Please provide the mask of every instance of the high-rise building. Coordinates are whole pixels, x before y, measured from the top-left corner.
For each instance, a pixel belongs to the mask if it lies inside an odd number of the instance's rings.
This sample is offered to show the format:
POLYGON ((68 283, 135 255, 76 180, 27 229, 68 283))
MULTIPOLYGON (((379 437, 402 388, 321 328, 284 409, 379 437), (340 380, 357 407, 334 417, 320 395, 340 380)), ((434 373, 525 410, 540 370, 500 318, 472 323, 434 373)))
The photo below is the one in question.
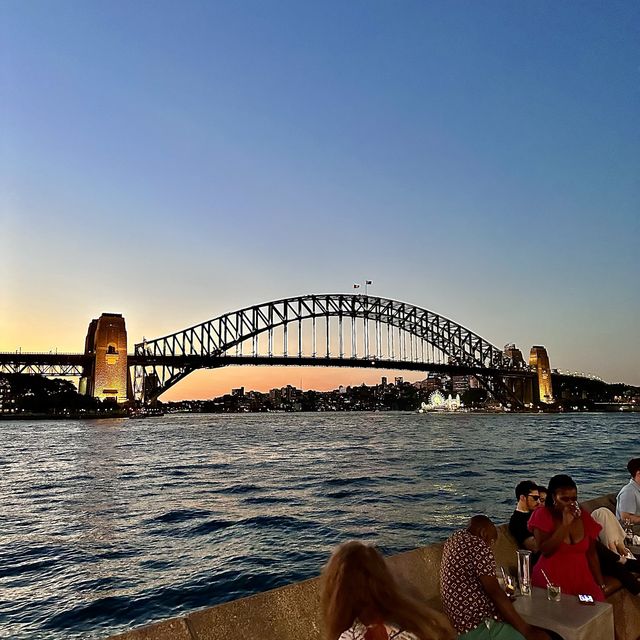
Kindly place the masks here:
POLYGON ((517 348, 514 343, 510 343, 505 345, 503 351, 504 355, 508 358, 512 360, 515 365, 520 367, 525 365, 525 363, 521 350, 517 348))
POLYGON ((0 413, 15 413, 16 409, 15 404, 15 398, 12 392, 11 385, 6 378, 0 377, 0 413))
POLYGON ((532 346, 530 353, 529 365, 537 371, 538 391, 538 400, 543 403, 551 405, 554 401, 552 386, 551 372, 548 355, 544 346, 532 346))
POLYGON ((469 383, 469 376, 451 376, 452 388, 452 394, 461 394, 468 390, 470 386, 469 383))

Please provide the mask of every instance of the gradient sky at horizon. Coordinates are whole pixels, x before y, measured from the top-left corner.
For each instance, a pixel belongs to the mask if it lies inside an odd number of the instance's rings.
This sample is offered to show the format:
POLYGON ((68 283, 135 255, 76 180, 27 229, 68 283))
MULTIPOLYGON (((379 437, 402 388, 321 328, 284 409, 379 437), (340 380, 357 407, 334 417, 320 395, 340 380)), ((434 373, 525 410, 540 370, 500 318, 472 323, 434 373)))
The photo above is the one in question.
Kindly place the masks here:
MULTIPOLYGON (((498 346, 515 341, 526 354, 533 343, 547 346, 553 367, 596 374, 607 380, 640 385, 640 179, 640 5, 636 2, 348 2, 145 2, 119 3, 5 0, 0 5, 0 351, 81 351, 89 320, 108 310, 126 316, 130 343, 164 335, 251 304, 306 293, 351 292, 352 283, 374 280, 370 293, 410 302, 456 320, 498 346)), ((164 398, 211 397, 239 385, 263 389, 288 383, 321 389, 376 379, 360 371, 243 369, 193 373, 164 398)))

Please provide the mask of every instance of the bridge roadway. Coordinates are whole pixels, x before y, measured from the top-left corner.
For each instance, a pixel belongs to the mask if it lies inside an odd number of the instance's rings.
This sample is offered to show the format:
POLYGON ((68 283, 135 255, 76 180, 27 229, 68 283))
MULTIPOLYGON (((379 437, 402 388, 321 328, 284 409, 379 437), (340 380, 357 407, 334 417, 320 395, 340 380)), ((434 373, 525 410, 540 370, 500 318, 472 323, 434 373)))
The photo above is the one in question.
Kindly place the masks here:
MULTIPOLYGON (((371 358, 354 358, 279 356, 151 355, 127 354, 128 366, 164 366, 198 368, 218 368, 229 366, 312 366, 381 369, 446 373, 453 375, 467 375, 480 374, 510 378, 532 377, 537 374, 528 369, 503 369, 451 364, 371 358)), ((83 367, 90 366, 94 356, 90 354, 72 353, 12 353, 0 353, 0 372, 9 373, 25 372, 38 373, 41 369, 44 375, 81 375, 83 367), (60 369, 59 373, 51 372, 52 368, 60 369)))

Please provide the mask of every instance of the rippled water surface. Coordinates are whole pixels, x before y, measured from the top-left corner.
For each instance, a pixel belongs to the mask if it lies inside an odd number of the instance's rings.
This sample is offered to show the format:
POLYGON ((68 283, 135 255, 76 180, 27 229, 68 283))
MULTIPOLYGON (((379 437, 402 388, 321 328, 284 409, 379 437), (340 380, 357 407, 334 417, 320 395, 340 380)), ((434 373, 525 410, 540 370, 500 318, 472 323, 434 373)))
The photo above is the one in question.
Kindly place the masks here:
POLYGON ((0 638, 99 638, 136 626, 316 575, 330 550, 340 541, 357 538, 373 541, 389 552, 397 552, 443 538, 477 512, 484 512, 501 523, 513 509, 513 487, 520 479, 532 478, 544 481, 557 472, 568 472, 577 480, 582 499, 614 491, 627 481, 626 460, 639 452, 640 414, 510 415, 421 415, 401 413, 321 414, 177 415, 139 420, 1 422, 0 480, 0 638))

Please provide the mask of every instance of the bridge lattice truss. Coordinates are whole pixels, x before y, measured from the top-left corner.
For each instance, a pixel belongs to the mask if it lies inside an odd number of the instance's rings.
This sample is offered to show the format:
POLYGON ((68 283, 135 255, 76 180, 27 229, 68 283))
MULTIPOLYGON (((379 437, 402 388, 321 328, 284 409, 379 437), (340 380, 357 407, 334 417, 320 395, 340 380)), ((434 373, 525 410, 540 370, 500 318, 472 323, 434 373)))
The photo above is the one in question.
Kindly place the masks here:
POLYGON ((17 354, 10 354, 2 353, 0 357, 0 374, 35 374, 50 377, 79 377, 83 375, 86 367, 90 362, 90 358, 82 354, 21 353, 17 354))
MULTIPOLYGON (((412 363, 425 366, 402 367, 428 370, 430 365, 446 364, 469 368, 477 371, 482 382, 482 371, 508 370, 514 366, 498 348, 466 328, 436 313, 403 302, 363 295, 326 294, 308 295, 259 304, 226 314, 176 333, 135 345, 135 356, 146 364, 135 366, 134 391, 137 400, 151 401, 197 368, 212 368, 232 363, 259 363, 332 365, 363 362, 405 365, 412 363)), ((484 376, 484 384, 492 390, 496 383, 496 376, 484 376)))

